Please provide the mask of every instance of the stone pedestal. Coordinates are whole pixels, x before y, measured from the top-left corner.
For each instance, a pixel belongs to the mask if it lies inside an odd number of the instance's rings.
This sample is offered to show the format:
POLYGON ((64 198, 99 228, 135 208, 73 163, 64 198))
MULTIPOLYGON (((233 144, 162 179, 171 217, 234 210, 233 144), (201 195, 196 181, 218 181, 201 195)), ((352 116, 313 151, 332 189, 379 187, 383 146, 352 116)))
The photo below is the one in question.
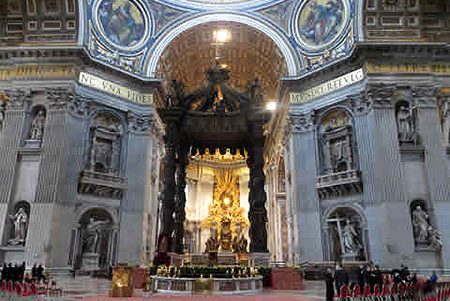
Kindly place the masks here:
POLYGON ((357 253, 347 253, 342 255, 342 260, 346 262, 352 262, 356 261, 357 257, 357 253))
POLYGON ((82 270, 87 271, 95 271, 99 269, 99 254, 97 253, 84 253, 82 257, 82 270))
POLYGON ((41 145, 41 140, 25 140, 25 147, 34 148, 39 148, 41 145))
POLYGON ((249 266, 262 267, 268 267, 270 263, 270 253, 268 252, 250 252, 252 253, 248 253, 248 256, 249 266))

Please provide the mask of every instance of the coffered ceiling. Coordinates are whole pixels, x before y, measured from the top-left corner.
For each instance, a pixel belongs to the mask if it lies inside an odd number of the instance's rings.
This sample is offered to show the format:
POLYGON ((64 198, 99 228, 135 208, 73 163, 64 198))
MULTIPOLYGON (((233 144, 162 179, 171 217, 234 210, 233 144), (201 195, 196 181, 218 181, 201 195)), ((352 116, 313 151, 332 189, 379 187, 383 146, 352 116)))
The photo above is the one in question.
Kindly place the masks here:
POLYGON ((205 85, 205 70, 216 65, 216 61, 230 70, 230 78, 229 85, 238 90, 245 90, 248 83, 256 78, 260 80, 267 100, 271 100, 277 97, 277 89, 280 77, 287 74, 287 67, 284 59, 278 47, 268 36, 249 26, 233 22, 213 22, 194 27, 184 32, 175 38, 164 51, 159 60, 158 67, 158 77, 166 78, 166 85, 173 79, 182 80, 188 92, 205 85), (231 37, 226 41, 218 44, 215 33, 219 30, 227 30, 231 37))

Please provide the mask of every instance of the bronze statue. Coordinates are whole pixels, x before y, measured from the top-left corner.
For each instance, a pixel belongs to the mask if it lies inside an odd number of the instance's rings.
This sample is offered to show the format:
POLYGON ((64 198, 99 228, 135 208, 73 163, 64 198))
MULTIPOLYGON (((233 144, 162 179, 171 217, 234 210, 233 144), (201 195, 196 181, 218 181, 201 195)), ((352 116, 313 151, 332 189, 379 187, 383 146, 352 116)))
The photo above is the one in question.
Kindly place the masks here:
POLYGON ((210 236, 208 239, 205 244, 206 248, 205 247, 205 252, 210 253, 217 253, 220 245, 219 241, 217 237, 217 230, 213 228, 210 231, 210 236))
POLYGON ((232 243, 233 247, 233 252, 236 253, 247 253, 247 247, 248 243, 241 230, 240 223, 236 223, 235 228, 236 235, 235 236, 233 239, 232 243))

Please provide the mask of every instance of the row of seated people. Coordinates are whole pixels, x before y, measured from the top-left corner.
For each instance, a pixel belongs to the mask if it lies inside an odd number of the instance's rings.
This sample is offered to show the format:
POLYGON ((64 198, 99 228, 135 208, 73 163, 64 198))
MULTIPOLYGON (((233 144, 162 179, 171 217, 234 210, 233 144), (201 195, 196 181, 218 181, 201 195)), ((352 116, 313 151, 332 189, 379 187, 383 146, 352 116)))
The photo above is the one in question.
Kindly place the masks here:
POLYGON ((2 270, 2 275, 1 280, 7 282, 11 281, 16 282, 21 282, 23 281, 30 282, 33 280, 39 282, 43 279, 45 282, 44 269, 41 265, 34 264, 31 270, 31 276, 29 273, 25 273, 26 267, 25 261, 20 266, 16 263, 13 267, 12 263, 5 264, 2 270))
POLYGON ((434 293, 431 297, 423 293, 426 292, 428 282, 417 282, 415 283, 402 283, 398 284, 394 283, 391 284, 387 283, 382 286, 378 284, 374 285, 374 289, 372 292, 370 285, 367 284, 362 291, 358 284, 352 284, 350 289, 345 285, 341 286, 339 294, 335 295, 334 298, 358 298, 379 297, 386 298, 384 297, 403 296, 418 296, 417 300, 424 301, 441 301, 450 297, 450 283, 445 283, 441 282, 434 293))
POLYGON ((24 283, 16 282, 13 283, 12 281, 6 282, 7 281, 2 281, 0 288, 0 294, 5 297, 12 297, 17 296, 15 297, 24 296, 35 296, 46 295, 46 291, 38 288, 37 285, 33 282, 29 283, 25 282, 24 283))
POLYGON ((6 282, 11 281, 16 282, 16 281, 20 282, 24 281, 29 282, 32 280, 39 282, 43 279, 45 282, 44 269, 41 264, 39 266, 35 263, 31 269, 31 275, 25 272, 26 266, 24 261, 20 266, 16 263, 13 267, 12 263, 6 264, 3 267, 1 280, 6 282))

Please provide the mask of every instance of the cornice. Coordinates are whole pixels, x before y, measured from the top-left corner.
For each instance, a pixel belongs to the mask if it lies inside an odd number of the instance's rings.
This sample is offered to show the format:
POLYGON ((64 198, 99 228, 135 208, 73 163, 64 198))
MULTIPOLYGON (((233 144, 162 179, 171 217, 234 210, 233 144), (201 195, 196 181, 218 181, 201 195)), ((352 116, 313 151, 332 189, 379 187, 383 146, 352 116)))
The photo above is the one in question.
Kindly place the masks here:
POLYGON ((317 78, 327 77, 331 73, 338 73, 349 68, 363 65, 366 60, 379 58, 384 60, 393 59, 402 59, 406 60, 418 58, 425 59, 432 61, 441 61, 448 62, 450 59, 450 43, 407 42, 357 42, 351 56, 329 66, 325 66, 311 71, 306 69, 300 75, 290 77, 288 76, 280 78, 285 85, 289 86, 294 82, 309 80, 317 78))

